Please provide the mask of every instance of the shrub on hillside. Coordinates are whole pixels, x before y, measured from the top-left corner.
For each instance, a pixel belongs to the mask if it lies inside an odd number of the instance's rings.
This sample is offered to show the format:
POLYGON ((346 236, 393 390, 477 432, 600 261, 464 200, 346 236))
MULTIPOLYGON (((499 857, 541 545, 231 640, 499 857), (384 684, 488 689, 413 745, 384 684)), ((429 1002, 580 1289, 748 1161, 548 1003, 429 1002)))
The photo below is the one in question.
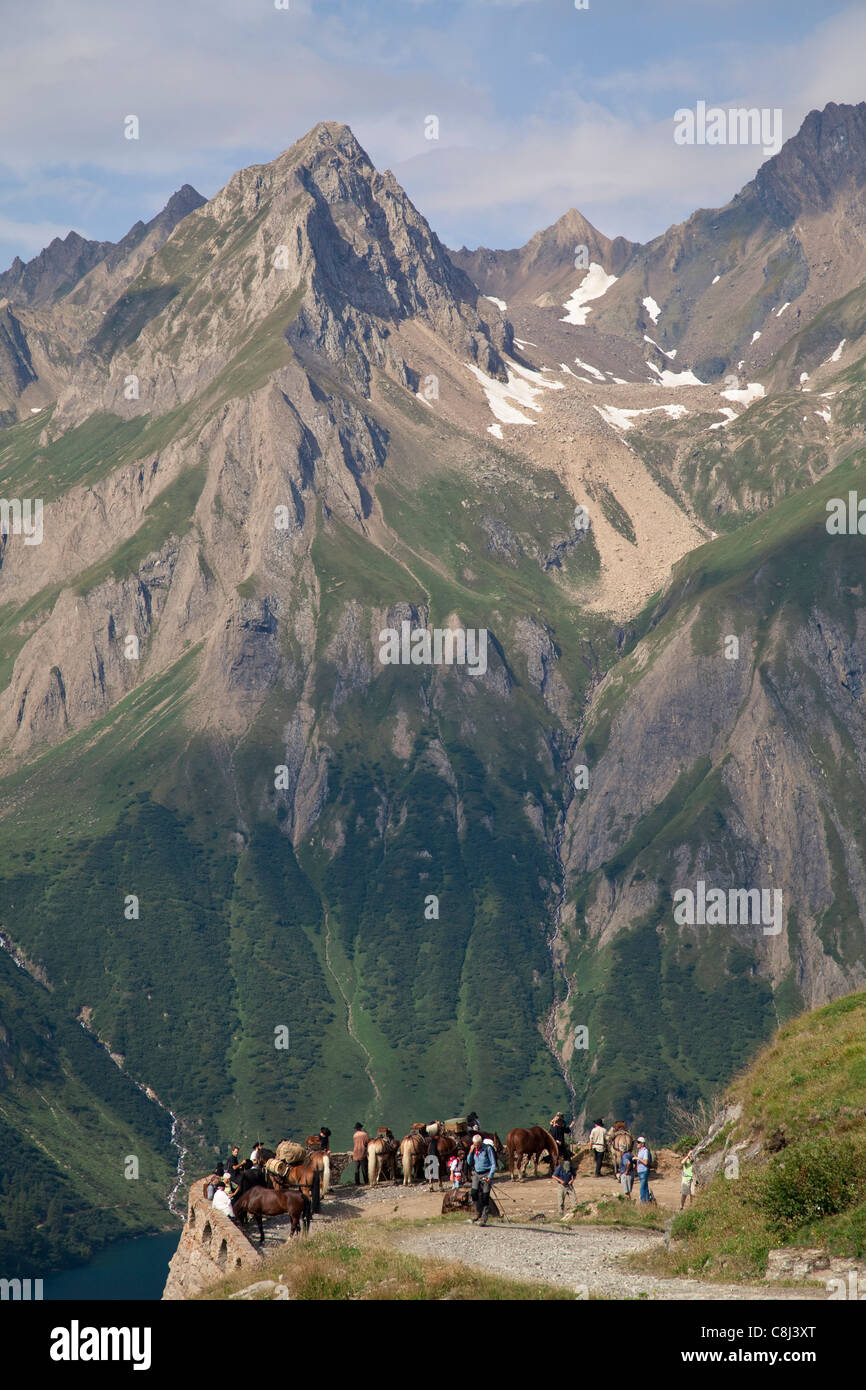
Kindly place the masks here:
POLYGON ((866 1186, 866 1150, 841 1142, 833 1136, 826 1136, 787 1148, 769 1164, 760 1181, 759 1200, 768 1225, 782 1236, 791 1236, 809 1223, 841 1212, 863 1197, 866 1186))

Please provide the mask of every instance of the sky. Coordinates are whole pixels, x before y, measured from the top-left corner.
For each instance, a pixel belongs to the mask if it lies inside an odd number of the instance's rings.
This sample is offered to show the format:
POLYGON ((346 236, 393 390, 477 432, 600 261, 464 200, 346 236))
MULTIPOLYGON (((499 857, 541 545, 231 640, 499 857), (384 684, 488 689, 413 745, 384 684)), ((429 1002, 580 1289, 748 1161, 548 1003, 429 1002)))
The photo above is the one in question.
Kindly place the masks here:
POLYGON ((184 182, 211 197, 239 166, 270 161, 321 120, 347 121, 377 168, 390 168, 447 246, 517 246, 575 206, 604 234, 645 242, 700 207, 722 205, 752 177, 765 157, 757 146, 675 145, 674 111, 708 105, 781 108, 784 139, 792 136, 810 109, 866 99, 866 5, 860 0, 594 0, 580 10, 572 0, 143 0, 0 0, 0 269, 73 229, 90 238, 117 240, 138 219, 148 220, 184 182), (124 121, 138 117, 139 140, 125 139, 124 121))

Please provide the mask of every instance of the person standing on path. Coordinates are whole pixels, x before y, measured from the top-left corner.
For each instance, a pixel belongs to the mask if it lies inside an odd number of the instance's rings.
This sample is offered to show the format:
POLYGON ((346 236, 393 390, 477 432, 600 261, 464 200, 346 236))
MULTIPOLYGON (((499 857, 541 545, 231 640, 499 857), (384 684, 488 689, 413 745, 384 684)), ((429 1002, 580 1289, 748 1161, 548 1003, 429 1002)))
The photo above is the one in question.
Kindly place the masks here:
POLYGON ((623 1194, 630 1203, 634 1178, 635 1162, 631 1151, 627 1149, 621 1154, 619 1166, 619 1179, 623 1194))
POLYGON ((567 1159, 571 1156, 567 1137, 571 1131, 571 1126, 566 1124, 562 1112, 557 1112, 550 1123, 549 1130, 550 1134, 557 1142, 559 1158, 567 1159))
POLYGON ((355 1185, 368 1184, 367 1150, 369 1142, 369 1137, 361 1122, 356 1122, 353 1137, 353 1147, 352 1156, 355 1166, 355 1172, 354 1177, 355 1185))
POLYGON ((574 1190, 574 1177, 570 1163, 563 1157, 552 1174, 557 1183, 558 1189, 560 1216, 564 1219, 565 1203, 567 1196, 571 1197, 575 1210, 577 1205, 576 1196, 574 1190))
POLYGON ((681 1196, 680 1210, 683 1210, 687 1202, 693 1200, 695 1188, 695 1177, 693 1152, 689 1150, 682 1163, 681 1196))
POLYGON ((638 1136, 637 1168, 640 1190, 640 1203, 648 1203, 654 1200, 649 1189, 650 1154, 644 1136, 638 1136))
POLYGON ((427 1147, 427 1154, 424 1164, 424 1176, 428 1184, 428 1191, 432 1192, 434 1188, 433 1184, 437 1182, 441 1191, 439 1148, 437 1135, 433 1134, 428 1138, 427 1147))
POLYGON ((458 1191, 462 1182, 463 1172, 463 1154, 459 1151, 448 1160, 447 1166, 451 1179, 452 1189, 454 1192, 458 1191))
POLYGON ((603 1119, 597 1119, 591 1132, 589 1141, 595 1158, 595 1178, 601 1177, 601 1168, 604 1156, 605 1142, 605 1131, 603 1119))
POLYGON ((483 1226, 487 1225, 492 1182, 496 1171, 496 1157, 492 1142, 485 1143, 479 1133, 475 1133, 473 1138, 468 1161, 472 1169, 471 1194, 477 1215, 472 1219, 473 1225, 477 1223, 483 1226))

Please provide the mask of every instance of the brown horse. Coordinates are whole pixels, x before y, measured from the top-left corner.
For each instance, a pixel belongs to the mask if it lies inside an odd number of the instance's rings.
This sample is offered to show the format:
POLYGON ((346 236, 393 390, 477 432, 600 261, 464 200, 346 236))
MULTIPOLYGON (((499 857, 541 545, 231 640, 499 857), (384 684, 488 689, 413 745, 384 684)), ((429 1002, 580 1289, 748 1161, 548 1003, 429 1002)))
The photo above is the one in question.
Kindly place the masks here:
POLYGON ((310 1200, 305 1193, 284 1189, 257 1186, 248 1190, 233 1201, 233 1210, 241 1225, 245 1225, 247 1216, 252 1216, 257 1221, 260 1234, 260 1243, 264 1244, 263 1215, 271 1216, 287 1213, 291 1219, 291 1236, 299 1234, 303 1222, 304 1234, 308 1233, 312 1214, 310 1200))
POLYGON ((321 1209, 320 1196, 322 1191, 321 1176, 322 1169, 315 1156, 304 1163, 291 1165, 282 1176, 270 1171, 267 1175, 272 1190, 298 1189, 310 1200, 313 1215, 319 1214, 321 1209))
POLYGON ((534 1174, 538 1177, 538 1162, 543 1153, 547 1151, 552 1172, 558 1160, 558 1145, 548 1131, 539 1126, 534 1126, 529 1129, 514 1129, 506 1136, 506 1147, 508 1158, 508 1166, 513 1181, 519 1178, 522 1182, 525 1178, 525 1171, 530 1159, 534 1159, 534 1174))

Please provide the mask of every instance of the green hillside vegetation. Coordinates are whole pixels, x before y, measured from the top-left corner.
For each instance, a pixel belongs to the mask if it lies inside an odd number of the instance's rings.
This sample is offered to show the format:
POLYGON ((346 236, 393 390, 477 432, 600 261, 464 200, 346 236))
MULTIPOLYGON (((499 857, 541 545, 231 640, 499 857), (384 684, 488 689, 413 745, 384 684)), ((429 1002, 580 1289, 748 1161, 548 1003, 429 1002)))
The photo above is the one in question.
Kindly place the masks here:
POLYGON ((866 1253, 866 993, 860 992, 798 1017, 781 1027, 744 1073, 733 1082, 724 1098, 729 1105, 742 1105, 741 1118, 726 1127, 706 1153, 723 1151, 726 1156, 758 1144, 760 1151, 755 1160, 740 1158, 738 1178, 726 1178, 722 1169, 697 1196, 692 1206, 673 1220, 671 1248, 652 1257, 655 1267, 671 1274, 698 1274, 709 1278, 749 1280, 764 1275, 769 1249, 790 1246, 820 1247, 832 1255, 862 1259, 866 1253))
MULTIPOLYGON (((598 1050, 576 1053, 573 1074, 590 1111, 632 1115, 636 1122, 672 1138, 665 1097, 671 1091, 691 1100, 712 1092, 769 1037, 775 1024, 804 1007, 794 975, 774 994, 755 968, 756 951, 735 942, 725 928, 706 929, 697 945, 692 932, 679 930, 672 920, 671 897, 687 866, 703 853, 707 874, 723 882, 740 882, 746 861, 726 788, 724 760, 714 767, 705 755, 684 768, 667 797, 638 821, 610 859, 575 885, 576 924, 568 959, 569 973, 581 981, 572 1016, 600 1040, 598 1050), (654 908, 601 951, 587 931, 583 915, 594 897, 646 879, 659 885, 654 908)), ((640 669, 627 659, 586 722, 583 744, 590 766, 604 754, 614 725, 665 645, 684 623, 691 622, 692 651, 705 659, 720 658, 724 632, 750 634, 749 659, 790 729, 809 748, 822 771, 833 811, 850 835, 862 841, 862 790, 858 754, 846 723, 832 715, 832 741, 806 713, 805 701, 825 701, 815 671, 799 648, 799 633, 816 607, 854 640, 856 612, 849 599, 862 582, 862 542, 856 537, 831 537, 825 529, 826 499, 863 486, 866 473, 862 452, 809 489, 791 496, 766 515, 688 555, 676 568, 668 591, 650 604, 639 623, 650 658, 640 669)), ((832 902, 819 925, 826 952, 848 968, 862 956, 862 932, 838 831, 827 814, 826 836, 837 869, 832 902)), ((796 940, 797 919, 789 914, 787 931, 796 940)))
POLYGON ((170 1143, 170 1117, 127 1079, 95 1041, 71 1018, 54 995, 19 969, 5 952, 0 952, 0 1107, 6 1163, 0 1182, 0 1265, 6 1277, 41 1277, 90 1256, 95 1249, 122 1237, 166 1228, 171 1222, 165 1203, 177 1161, 170 1143), (126 1177, 130 1155, 138 1160, 139 1177, 126 1177))

